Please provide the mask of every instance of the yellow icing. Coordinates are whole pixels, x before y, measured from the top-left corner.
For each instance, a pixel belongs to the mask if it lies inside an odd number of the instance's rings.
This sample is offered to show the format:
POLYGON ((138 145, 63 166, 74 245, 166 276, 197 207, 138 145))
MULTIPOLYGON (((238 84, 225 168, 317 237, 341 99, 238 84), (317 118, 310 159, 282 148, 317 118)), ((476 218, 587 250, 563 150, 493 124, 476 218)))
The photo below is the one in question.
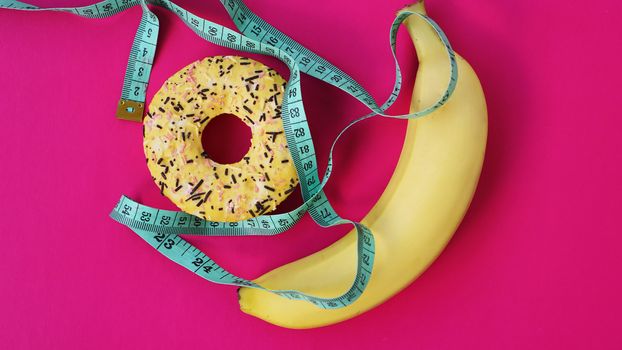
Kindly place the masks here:
POLYGON ((252 59, 235 56, 216 56, 192 63, 170 77, 152 99, 147 116, 144 120, 144 148, 148 167, 154 180, 164 194, 183 211, 213 221, 239 221, 270 212, 294 190, 298 180, 285 138, 280 111, 285 81, 280 75, 270 68, 252 59), (220 164, 206 157, 201 142, 201 134, 208 122, 222 113, 235 114, 250 127, 252 134, 250 149, 243 159, 234 164, 220 164))

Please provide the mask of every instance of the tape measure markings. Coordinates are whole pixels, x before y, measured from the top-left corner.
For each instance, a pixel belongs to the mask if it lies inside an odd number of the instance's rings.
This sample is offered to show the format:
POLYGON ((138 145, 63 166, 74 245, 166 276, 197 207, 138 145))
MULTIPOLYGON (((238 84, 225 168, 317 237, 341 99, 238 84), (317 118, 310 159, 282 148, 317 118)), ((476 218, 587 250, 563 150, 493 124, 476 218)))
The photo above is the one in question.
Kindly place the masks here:
MULTIPOLYGON (((221 267, 195 247, 174 233, 157 232, 157 233, 134 228, 133 230, 159 252, 198 275, 212 282, 265 289, 253 282, 236 277, 221 267), (212 270, 207 270, 197 271, 202 266, 195 263, 199 261, 211 264, 212 270), (188 246, 192 247, 192 252, 196 254, 191 260, 187 259, 188 246)), ((373 262, 373 239, 368 230, 359 224, 355 224, 363 233, 365 238, 358 241, 358 252, 366 252, 370 254, 359 254, 359 264, 361 268, 357 274, 352 288, 345 294, 337 298, 317 298, 296 291, 286 290, 271 291, 284 297, 309 301, 320 307, 333 308, 347 305, 359 297, 368 280, 373 262)), ((146 207, 125 197, 116 205, 114 213, 120 213, 129 219, 138 217, 140 207, 146 207)), ((174 216, 177 212, 172 212, 174 216)))
POLYGON ((126 70, 122 91, 122 96, 117 111, 119 118, 138 121, 142 118, 143 114, 147 86, 153 60, 155 56, 155 49, 157 42, 157 30, 159 26, 157 17, 149 12, 143 0, 138 1, 132 0, 121 0, 121 5, 115 0, 108 0, 95 4, 81 7, 69 8, 42 8, 17 1, 0 1, 0 7, 27 10, 40 11, 47 10, 63 12, 70 12, 86 18, 105 18, 140 4, 143 12, 130 52, 130 56, 126 70), (143 47, 140 43, 154 46, 151 48, 143 47), (137 55, 142 52, 141 60, 137 55), (138 79, 144 75, 144 80, 138 79))
POLYGON ((141 120, 144 113, 145 98, 156 49, 159 30, 159 20, 154 14, 150 12, 143 0, 139 1, 142 10, 141 19, 131 48, 123 84, 122 95, 117 108, 117 116, 122 119, 137 121, 141 120))

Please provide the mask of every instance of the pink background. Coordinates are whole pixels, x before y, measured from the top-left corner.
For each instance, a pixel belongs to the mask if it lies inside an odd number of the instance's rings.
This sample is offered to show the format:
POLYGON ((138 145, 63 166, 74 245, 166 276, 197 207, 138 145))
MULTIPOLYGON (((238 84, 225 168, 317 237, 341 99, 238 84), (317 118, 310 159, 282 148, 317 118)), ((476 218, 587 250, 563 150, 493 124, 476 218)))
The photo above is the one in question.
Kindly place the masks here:
MULTIPOLYGON (((2 123, 0 142, 0 342, 2 348, 116 349, 127 348, 169 349, 185 346, 200 349, 296 347, 306 349, 356 345, 361 348, 621 349, 620 316, 622 309, 620 202, 622 191, 621 115, 618 108, 622 27, 619 2, 451 0, 429 0, 428 11, 444 28, 456 50, 471 62, 482 80, 489 106, 490 129, 488 149, 480 185, 468 215, 444 253, 420 279, 385 304, 351 321, 321 329, 296 331, 276 327, 239 312, 235 288, 208 283, 162 257, 128 229, 107 217, 122 192, 152 206, 173 208, 151 180, 144 162, 140 125, 114 119, 129 47, 141 12, 136 8, 105 20, 88 20, 68 14, 0 11, 0 116, 2 123)), ((248 5, 276 26, 352 74, 379 100, 390 92, 393 68, 388 47, 388 28, 396 10, 406 1, 317 0, 312 2, 254 0, 248 5)), ((335 174, 326 191, 339 213, 355 220, 365 215, 385 186, 399 155, 405 128, 404 121, 376 120, 365 122, 347 135, 337 152, 335 174)), ((251 278, 330 244, 350 229, 346 226, 323 230, 306 218, 295 229, 276 238, 224 238, 192 239, 208 254, 237 274, 251 278)), ((344 93, 308 77, 302 86, 321 164, 325 164, 327 148, 339 129, 366 109, 344 93)), ((202 41, 171 14, 157 10, 163 28, 148 99, 169 75, 191 62, 209 55, 232 53, 202 41)), ((406 78, 405 93, 391 112, 406 111, 416 67, 414 49, 403 31, 397 43, 406 78)), ((183 0, 180 4, 200 15, 231 26, 218 1, 183 0)), ((37 0, 36 5, 84 5, 88 0, 37 0)), ((285 73, 282 65, 260 58, 285 73)))

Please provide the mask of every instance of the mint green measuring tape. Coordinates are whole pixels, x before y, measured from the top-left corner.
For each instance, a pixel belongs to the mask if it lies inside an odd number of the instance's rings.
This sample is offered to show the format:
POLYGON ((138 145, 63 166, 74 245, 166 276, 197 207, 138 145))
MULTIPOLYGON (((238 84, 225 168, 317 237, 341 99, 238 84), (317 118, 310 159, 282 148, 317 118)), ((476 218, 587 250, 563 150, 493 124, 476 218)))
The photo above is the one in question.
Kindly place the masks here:
MULTIPOLYGON (((332 172, 332 155, 336 144, 345 131, 358 122, 377 115, 395 118, 417 118, 427 115, 442 106, 450 97, 456 86, 458 72, 454 53, 444 33, 434 21, 425 15, 413 12, 401 12, 392 23, 390 33, 390 44, 395 64, 396 77, 393 89, 387 100, 380 107, 367 91, 352 78, 338 68, 279 31, 249 10, 241 0, 220 0, 241 33, 199 17, 168 0, 154 0, 149 3, 172 11, 199 36, 210 42, 237 50, 273 56, 287 64, 291 74, 286 86, 282 107, 282 116, 286 138, 298 174, 304 204, 288 213, 260 216, 240 222, 211 222, 180 211, 162 210, 143 205, 123 196, 110 214, 113 219, 127 226, 163 255, 207 280, 217 283, 263 289, 289 299, 305 300, 319 307, 329 309, 347 306, 361 296, 371 278, 375 253, 373 234, 365 225, 339 217, 322 191, 332 172), (342 295, 332 298, 321 298, 293 290, 272 290, 231 274, 185 240, 179 234, 210 236, 276 235, 285 231, 298 222, 307 210, 316 223, 323 227, 352 223, 357 231, 357 270, 351 287, 342 295), (416 113, 392 116, 384 113, 395 101, 401 89, 401 72, 394 52, 398 26, 410 15, 417 15, 426 21, 436 33, 447 50, 451 72, 446 91, 434 104, 416 113), (323 179, 319 179, 316 155, 302 101, 300 82, 300 71, 339 88, 366 105, 372 112, 349 123, 333 141, 323 179)), ((37 11, 46 10, 68 12, 87 18, 102 18, 111 16, 138 4, 142 9, 141 20, 131 48, 117 112, 118 118, 141 121, 144 111, 147 87, 155 55, 159 26, 158 19, 149 9, 145 0, 106 0, 89 6, 68 8, 42 8, 12 0, 0 0, 0 8, 37 11)))

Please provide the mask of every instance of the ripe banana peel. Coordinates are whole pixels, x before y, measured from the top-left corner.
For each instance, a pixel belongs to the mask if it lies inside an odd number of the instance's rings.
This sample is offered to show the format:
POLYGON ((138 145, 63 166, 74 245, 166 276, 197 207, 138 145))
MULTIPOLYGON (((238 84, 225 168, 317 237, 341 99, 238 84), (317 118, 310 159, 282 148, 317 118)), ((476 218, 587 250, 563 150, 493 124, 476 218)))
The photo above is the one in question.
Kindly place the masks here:
MULTIPOLYGON (((382 303, 407 286, 429 266, 445 247, 460 223, 472 199, 479 177, 483 161, 487 136, 487 111, 483 92, 476 74, 463 58, 457 55, 458 77, 456 89, 445 105, 426 117, 409 120, 404 144, 398 164, 388 185, 376 204, 362 221, 375 234, 376 254, 371 280, 360 298, 350 305, 339 309, 321 309, 304 301, 286 299, 262 290, 246 288, 239 289, 239 302, 242 311, 273 324, 289 328, 311 328, 329 325, 354 317, 382 303)), ((356 234, 354 230, 332 245, 316 253, 273 270, 254 280, 259 284, 272 289, 294 289, 322 297, 332 297, 342 294, 351 286, 356 270, 356 234)), ((446 88, 450 72, 446 51, 433 30, 420 17, 412 15, 404 22, 416 48, 419 64, 410 110, 416 112, 436 102, 446 88)), ((425 14, 424 3, 420 2, 403 9, 425 14)))

